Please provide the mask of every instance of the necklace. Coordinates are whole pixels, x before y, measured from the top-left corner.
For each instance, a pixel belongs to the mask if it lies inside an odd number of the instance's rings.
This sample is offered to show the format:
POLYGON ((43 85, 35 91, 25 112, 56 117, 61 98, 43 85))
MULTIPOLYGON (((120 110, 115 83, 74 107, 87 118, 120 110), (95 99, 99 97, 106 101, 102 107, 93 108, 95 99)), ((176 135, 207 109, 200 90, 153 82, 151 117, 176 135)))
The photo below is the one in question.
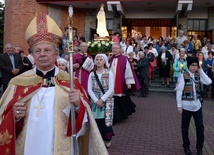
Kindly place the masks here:
POLYGON ((43 94, 41 99, 39 101, 39 97, 37 92, 37 98, 39 102, 37 106, 34 106, 34 107, 36 110, 36 117, 39 117, 40 113, 40 110, 45 108, 41 105, 41 103, 48 89, 51 84, 51 82, 49 82, 45 91, 44 94, 43 94))

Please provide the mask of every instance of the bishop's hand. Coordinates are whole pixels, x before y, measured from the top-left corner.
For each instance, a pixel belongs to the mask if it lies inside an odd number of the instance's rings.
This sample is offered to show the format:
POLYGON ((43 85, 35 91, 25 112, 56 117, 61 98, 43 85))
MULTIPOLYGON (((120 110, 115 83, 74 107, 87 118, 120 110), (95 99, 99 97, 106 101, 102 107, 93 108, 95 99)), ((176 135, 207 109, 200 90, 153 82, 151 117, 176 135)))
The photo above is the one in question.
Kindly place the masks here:
POLYGON ((70 91, 69 94, 69 102, 73 104, 74 104, 75 107, 79 107, 80 105, 80 100, 81 102, 80 98, 80 94, 81 94, 79 90, 74 89, 70 91))
POLYGON ((18 102, 16 103, 15 103, 13 107, 15 115, 15 118, 18 119, 25 117, 27 108, 28 108, 24 103, 20 103, 18 102))

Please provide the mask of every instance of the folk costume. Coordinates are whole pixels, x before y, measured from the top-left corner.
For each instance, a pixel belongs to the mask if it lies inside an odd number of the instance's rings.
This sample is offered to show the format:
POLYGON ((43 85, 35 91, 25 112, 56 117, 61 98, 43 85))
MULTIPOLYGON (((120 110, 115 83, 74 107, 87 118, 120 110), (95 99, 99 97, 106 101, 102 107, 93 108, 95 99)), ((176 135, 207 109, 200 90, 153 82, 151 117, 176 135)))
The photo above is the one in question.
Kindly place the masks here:
POLYGON ((110 60, 110 70, 113 74, 115 83, 114 92, 114 121, 117 121, 128 118, 128 116, 135 112, 135 108, 136 106, 132 101, 129 95, 131 90, 128 90, 127 87, 129 84, 133 86, 133 90, 138 90, 140 89, 140 85, 135 74, 127 57, 121 54, 113 56, 110 60))
POLYGON ((114 135, 112 127, 113 115, 113 99, 112 95, 114 90, 114 87, 113 74, 106 69, 105 69, 103 73, 104 74, 97 74, 98 79, 100 82, 105 93, 103 94, 102 90, 100 88, 94 72, 91 72, 89 76, 88 87, 88 91, 91 98, 91 102, 92 110, 93 115, 96 121, 100 132, 102 136, 104 141, 110 141, 113 135, 114 135), (105 103, 102 108, 97 107, 95 103, 100 99, 102 99, 105 103))
MULTIPOLYGON (((195 123, 196 128, 197 142, 196 147, 198 152, 202 152, 204 141, 204 128, 203 121, 202 104, 202 100, 200 92, 200 85, 203 84, 208 85, 212 83, 212 82, 209 77, 205 74, 203 70, 201 68, 200 72, 192 73, 188 70, 189 71, 185 72, 179 76, 177 85, 175 89, 176 93, 177 107, 183 109, 182 114, 181 122, 181 126, 183 142, 183 146, 185 153, 189 152, 190 144, 188 133, 189 126, 192 115, 193 116, 195 123)), ((193 63, 197 63, 198 67, 199 66, 199 62, 197 58, 195 57, 189 57, 187 60, 187 66, 189 70, 189 66, 193 63)))
MULTIPOLYGON (((9 84, 8 88, 3 95, 0 102, 0 152, 3 154, 10 154, 25 155, 29 154, 33 155, 44 154, 52 154, 56 155, 61 154, 70 154, 71 138, 71 119, 69 118, 70 114, 70 104, 68 98, 68 94, 70 90, 69 74, 60 70, 55 66, 48 71, 40 71, 37 67, 22 74, 12 79, 9 84), (23 103, 28 106, 25 117, 17 120, 15 120, 13 107, 16 102, 23 103)), ((79 83, 77 79, 74 79, 74 88, 79 90, 82 93, 80 97, 81 101, 80 106, 76 108, 76 122, 77 136, 79 140, 80 147, 80 154, 88 155, 89 154, 93 155, 108 154, 92 115, 87 97, 85 91, 79 83), (90 122, 90 128, 86 125, 90 122)), ((48 16, 40 13, 38 16, 34 18, 28 27, 26 33, 26 39, 31 48, 40 43, 50 43, 57 47, 59 46, 62 34, 56 23, 48 16)))

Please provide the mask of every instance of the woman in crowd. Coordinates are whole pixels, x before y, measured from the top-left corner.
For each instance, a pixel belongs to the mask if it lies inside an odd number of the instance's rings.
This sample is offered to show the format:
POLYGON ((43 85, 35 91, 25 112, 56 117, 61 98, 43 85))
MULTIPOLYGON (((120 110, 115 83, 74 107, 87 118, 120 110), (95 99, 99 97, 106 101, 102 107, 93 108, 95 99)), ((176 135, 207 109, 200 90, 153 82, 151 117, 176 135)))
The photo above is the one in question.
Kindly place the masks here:
POLYGON ((133 69, 133 71, 134 69, 136 76, 138 71, 137 67, 137 63, 138 63, 137 59, 134 58, 134 52, 130 52, 129 55, 129 60, 132 66, 133 69))
MULTIPOLYGON (((149 62, 151 62, 155 61, 155 57, 153 53, 149 51, 149 47, 147 45, 145 48, 144 46, 145 57, 149 59, 149 62)), ((149 85, 151 82, 152 76, 152 72, 153 68, 150 63, 149 68, 149 82, 150 80, 149 85)))
POLYGON ((204 61, 204 56, 202 52, 200 52, 198 53, 199 67, 202 68, 205 73, 207 73, 207 68, 208 70, 207 65, 205 59, 204 61))
POLYGON ((184 40, 183 43, 182 47, 185 49, 185 50, 186 55, 188 51, 193 51, 192 45, 188 40, 184 40))
POLYGON ((171 77, 174 82, 174 78, 172 77, 174 77, 173 74, 174 73, 173 64, 175 60, 179 59, 179 50, 177 50, 175 44, 171 44, 169 51, 172 56, 172 59, 170 63, 170 79, 171 77))
POLYGON ((177 58, 173 64, 173 68, 174 72, 173 76, 175 79, 176 84, 178 79, 178 78, 180 74, 181 73, 186 72, 188 70, 187 66, 187 62, 185 58, 184 59, 185 55, 185 49, 183 48, 180 49, 179 57, 178 60, 177 58))
POLYGON ((172 60, 172 56, 169 51, 167 51, 165 46, 163 46, 161 47, 161 51, 158 55, 158 62, 160 69, 160 76, 162 81, 162 85, 165 85, 165 77, 167 81, 166 81, 167 83, 167 87, 170 87, 170 82, 169 84, 170 78, 170 61, 172 60))
POLYGON ((92 112, 94 117, 96 121, 100 132, 105 143, 106 147, 110 147, 111 143, 111 139, 114 134, 113 131, 112 127, 113 117, 113 99, 112 95, 114 91, 114 83, 113 76, 112 72, 108 70, 109 65, 108 64, 108 59, 106 55, 104 54, 97 54, 95 57, 95 63, 94 72, 91 72, 89 76, 88 83, 88 92, 91 98, 92 112))
POLYGON ((210 85, 209 86, 208 94, 208 98, 211 98, 211 91, 213 96, 214 94, 214 79, 213 75, 214 67, 214 58, 213 57, 214 53, 211 51, 209 52, 208 53, 208 60, 207 58, 206 63, 208 70, 207 68, 207 73, 208 77, 212 80, 212 84, 210 85))
POLYGON ((134 52, 134 46, 133 48, 131 40, 127 40, 126 43, 126 48, 124 52, 126 55, 129 55, 130 52, 134 52))
MULTIPOLYGON (((206 73, 207 73, 207 69, 208 69, 206 62, 204 59, 204 56, 202 52, 198 52, 197 57, 198 55, 199 67, 200 68, 206 73)), ((204 86, 205 85, 201 84, 201 95, 203 99, 204 97, 204 92, 205 88, 204 90, 204 86)))
POLYGON ((19 50, 19 54, 21 57, 24 68, 23 66, 23 72, 27 71, 33 68, 31 67, 33 66, 29 59, 28 58, 27 56, 26 58, 24 51, 23 50, 19 50))

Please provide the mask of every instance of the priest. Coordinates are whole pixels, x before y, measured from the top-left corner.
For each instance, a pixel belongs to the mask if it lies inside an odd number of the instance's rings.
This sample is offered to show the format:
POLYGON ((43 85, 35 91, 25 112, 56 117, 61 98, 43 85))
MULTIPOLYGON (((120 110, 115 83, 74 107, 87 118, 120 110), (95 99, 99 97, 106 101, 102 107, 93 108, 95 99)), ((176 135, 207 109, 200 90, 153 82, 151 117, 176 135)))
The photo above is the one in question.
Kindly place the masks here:
POLYGON ((74 104, 76 111, 76 125, 77 135, 79 142, 80 149, 80 154, 86 155, 93 154, 93 155, 108 154, 90 110, 89 102, 86 93, 76 78, 73 80, 74 84, 74 89, 70 91, 69 75, 54 65, 57 57, 58 47, 61 40, 62 32, 54 21, 48 16, 43 14, 39 14, 30 23, 26 31, 25 37, 32 51, 35 63, 35 68, 16 77, 11 80, 7 89, 3 95, 0 102, 0 150, 1 154, 32 155, 47 154, 54 155, 63 154, 68 155, 71 151, 71 133, 70 104, 74 104), (90 127, 88 124, 90 121, 90 127))
POLYGON ((135 112, 135 105, 132 101, 130 97, 132 90, 138 90, 140 89, 140 85, 133 69, 130 62, 126 56, 122 55, 122 49, 119 43, 114 43, 112 46, 112 51, 113 55, 110 59, 110 72, 111 70, 114 76, 115 85, 114 90, 114 117, 113 115, 114 122, 120 121, 128 118, 128 116, 135 112))
POLYGON ((76 76, 83 87, 87 92, 88 89, 88 80, 90 72, 94 69, 94 64, 92 56, 88 55, 87 50, 88 52, 88 44, 86 42, 82 42, 80 45, 80 50, 79 52, 74 54, 73 57, 73 66, 75 70, 75 78, 76 76))

